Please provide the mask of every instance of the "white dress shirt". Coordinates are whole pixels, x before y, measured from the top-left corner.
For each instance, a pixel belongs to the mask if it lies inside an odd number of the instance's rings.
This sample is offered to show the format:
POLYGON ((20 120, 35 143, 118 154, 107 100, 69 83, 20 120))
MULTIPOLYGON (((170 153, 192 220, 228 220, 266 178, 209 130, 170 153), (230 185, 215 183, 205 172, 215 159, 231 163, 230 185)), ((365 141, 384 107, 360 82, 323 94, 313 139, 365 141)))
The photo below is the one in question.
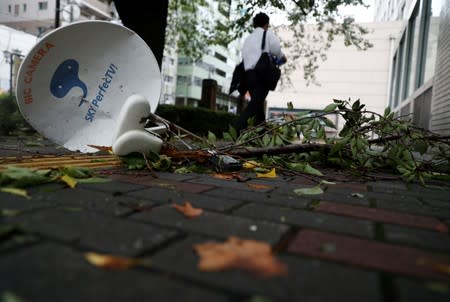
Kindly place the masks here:
MULTIPOLYGON (((261 47, 264 29, 258 26, 246 39, 244 42, 242 50, 242 56, 244 63, 244 67, 246 71, 254 68, 262 53, 261 47)), ((272 30, 267 30, 266 37, 264 52, 268 52, 273 55, 275 55, 278 59, 284 56, 281 50, 281 45, 279 40, 272 30)))

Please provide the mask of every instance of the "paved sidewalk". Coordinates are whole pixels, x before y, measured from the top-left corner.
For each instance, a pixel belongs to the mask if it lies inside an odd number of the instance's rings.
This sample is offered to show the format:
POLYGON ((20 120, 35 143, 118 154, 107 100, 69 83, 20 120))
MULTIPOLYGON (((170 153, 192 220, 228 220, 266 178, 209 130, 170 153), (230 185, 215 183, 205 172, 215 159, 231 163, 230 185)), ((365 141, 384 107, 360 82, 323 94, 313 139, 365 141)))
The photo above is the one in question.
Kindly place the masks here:
MULTIPOLYGON (((114 181, 102 184, 79 184, 74 190, 57 183, 29 188, 31 199, 0 192, 0 210, 18 215, 0 215, 0 227, 19 226, 5 236, 0 235, 0 294, 12 293, 27 302, 50 301, 257 301, 450 301, 450 184, 434 183, 426 187, 394 180, 360 182, 350 177, 344 177, 334 185, 328 185, 324 194, 300 197, 293 190, 314 185, 306 177, 279 177, 272 179, 252 178, 246 182, 218 179, 206 174, 183 174, 157 173, 157 179, 144 172, 132 172, 122 168, 104 169, 102 173, 114 181), (197 269, 198 257, 193 250, 193 244, 209 241, 223 241, 232 235, 271 243, 278 259, 288 266, 288 276, 264 279, 239 271, 201 272, 197 269), (152 266, 118 271, 103 270, 88 263, 83 256, 88 251, 149 259, 152 266), (205 210, 197 219, 186 219, 170 205, 186 201, 205 210)), ((64 149, 57 149, 45 142, 36 146, 28 146, 23 142, 0 139, 0 155, 68 154, 64 149)))

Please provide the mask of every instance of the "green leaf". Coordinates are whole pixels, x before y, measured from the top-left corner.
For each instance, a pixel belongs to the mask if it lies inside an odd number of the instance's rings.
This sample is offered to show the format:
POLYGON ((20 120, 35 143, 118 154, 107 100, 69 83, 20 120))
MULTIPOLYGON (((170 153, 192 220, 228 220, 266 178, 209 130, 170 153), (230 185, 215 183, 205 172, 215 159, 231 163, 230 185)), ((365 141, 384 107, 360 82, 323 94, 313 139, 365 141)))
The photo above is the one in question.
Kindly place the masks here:
POLYGON ((0 188, 0 192, 4 192, 7 193, 24 197, 28 199, 32 199, 31 198, 27 193, 27 191, 22 189, 9 187, 2 187, 4 188, 0 188))
POLYGON ((106 183, 111 181, 112 180, 108 178, 96 177, 92 177, 88 178, 78 179, 76 181, 81 184, 95 184, 106 183))
POLYGON ((127 156, 121 157, 121 160, 126 164, 128 169, 131 170, 137 170, 142 169, 147 167, 146 161, 145 160, 142 156, 138 157, 135 155, 131 155, 127 156))
POLYGON ((207 139, 209 143, 214 145, 215 144, 217 139, 215 134, 213 133, 214 132, 208 131, 208 139, 207 139))
POLYGON ((62 173, 70 177, 75 178, 86 178, 92 176, 93 172, 93 170, 89 168, 83 167, 75 167, 69 166, 71 167, 63 167, 61 170, 62 173))
POLYGON ((328 105, 322 110, 326 113, 334 112, 336 109, 338 105, 337 103, 332 103, 328 105))
POLYGON ((305 165, 304 172, 310 174, 318 176, 323 176, 323 174, 318 170, 314 168, 307 163, 305 165))
POLYGON ((237 138, 237 131, 233 126, 229 125, 229 133, 233 140, 236 140, 237 138))
POLYGON ((326 180, 321 180, 320 184, 333 185, 337 184, 335 182, 331 182, 326 180))
POLYGON ((336 129, 336 127, 334 123, 332 121, 325 117, 321 117, 321 119, 325 124, 326 126, 331 128, 336 129))
POLYGON ((262 139, 263 143, 263 147, 264 146, 266 147, 270 145, 271 141, 271 136, 270 136, 266 134, 267 135, 264 135, 262 139))
POLYGON ((294 108, 293 103, 292 102, 288 102, 287 105, 287 109, 289 110, 293 110, 294 108))
POLYGON ((422 155, 426 153, 428 149, 429 146, 427 142, 423 140, 419 140, 414 142, 414 150, 418 152, 422 155))
POLYGON ((176 170, 175 168, 174 173, 179 174, 188 174, 193 172, 187 167, 182 167, 177 169, 176 170))
POLYGON ((0 185, 6 185, 16 187, 24 187, 34 185, 42 184, 50 181, 51 179, 48 177, 39 173, 35 170, 27 168, 8 166, 6 170, 0 172, 0 185))
POLYGON ((295 193, 298 195, 316 195, 323 194, 324 192, 320 186, 320 184, 314 187, 309 188, 305 188, 295 189, 294 192, 295 193))
POLYGON ((20 210, 12 209, 0 209, 0 216, 9 217, 11 217, 19 215, 21 212, 20 210))
POLYGON ((0 301, 3 302, 25 302, 25 300, 24 300, 20 297, 14 293, 9 291, 4 291, 6 292, 2 292, 0 301))
POLYGON ((352 193, 351 196, 353 197, 360 198, 364 198, 364 195, 360 193, 352 193))
POLYGON ((223 136, 224 141, 233 141, 233 139, 231 135, 229 134, 231 133, 225 132, 224 131, 223 136))

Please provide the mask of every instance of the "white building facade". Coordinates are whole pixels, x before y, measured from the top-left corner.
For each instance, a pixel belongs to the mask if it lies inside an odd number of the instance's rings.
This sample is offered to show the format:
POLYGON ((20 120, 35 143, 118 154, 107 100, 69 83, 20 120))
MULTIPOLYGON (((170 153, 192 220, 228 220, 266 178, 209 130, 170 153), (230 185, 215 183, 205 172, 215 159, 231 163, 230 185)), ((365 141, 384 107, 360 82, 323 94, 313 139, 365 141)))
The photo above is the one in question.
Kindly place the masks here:
MULTIPOLYGON (((56 6, 57 0, 2 0, 0 3, 0 23, 8 26, 37 36, 41 36, 55 27, 56 6)), ((60 15, 61 25, 78 20, 96 19, 101 20, 112 20, 112 11, 111 7, 106 1, 94 0, 60 0, 60 15)))
MULTIPOLYGON (((319 111, 336 99, 355 101, 359 99, 361 103, 365 104, 367 110, 382 114, 387 105, 386 101, 388 93, 390 56, 395 39, 402 27, 402 22, 385 22, 381 23, 366 23, 360 24, 371 32, 365 36, 374 46, 365 51, 361 51, 351 46, 346 48, 342 37, 336 38, 327 52, 327 59, 319 63, 319 67, 315 74, 319 85, 312 84, 308 85, 303 77, 303 69, 297 69, 289 75, 291 84, 278 86, 276 91, 270 92, 267 98, 268 118, 272 117, 278 112, 286 110, 287 102, 292 102, 296 110, 319 111)), ((291 34, 288 29, 281 29, 277 31, 282 40, 289 42, 291 34)), ((315 25, 308 25, 305 29, 310 32, 315 30, 315 25)), ((336 120, 338 126, 342 127, 344 123, 340 120, 336 120)), ((289 60, 289 52, 286 56, 289 60)))
POLYGON ((410 119, 418 126, 437 133, 446 135, 450 135, 450 65, 449 61, 450 53, 449 36, 450 0, 376 0, 376 19, 382 20, 397 19, 403 22, 402 29, 396 38, 396 42, 393 48, 390 61, 391 69, 389 84, 388 104, 397 115, 410 119))

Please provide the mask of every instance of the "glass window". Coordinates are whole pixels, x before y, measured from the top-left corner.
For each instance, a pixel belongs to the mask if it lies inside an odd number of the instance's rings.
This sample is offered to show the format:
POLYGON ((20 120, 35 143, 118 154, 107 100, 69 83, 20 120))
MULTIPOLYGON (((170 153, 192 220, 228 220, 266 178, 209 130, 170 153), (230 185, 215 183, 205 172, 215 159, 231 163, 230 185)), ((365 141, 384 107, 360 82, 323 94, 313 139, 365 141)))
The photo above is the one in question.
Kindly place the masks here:
POLYGON ((27 4, 23 4, 23 12, 26 12, 27 10, 27 4))
POLYGON ((14 15, 17 16, 19 15, 20 5, 16 4, 18 5, 14 5, 14 15))
POLYGON ((404 36, 403 36, 400 42, 397 52, 397 64, 395 78, 394 102, 395 106, 395 107, 399 104, 401 95, 400 96, 401 82, 403 73, 402 64, 403 66, 404 55, 404 51, 405 41, 404 36))
POLYGON ((44 2, 38 2, 38 9, 41 10, 47 10, 48 6, 48 2, 46 1, 42 1, 44 2))
POLYGON ((394 96, 395 86, 395 81, 397 70, 397 55, 395 55, 392 62, 392 72, 390 81, 391 85, 389 95, 390 95, 389 100, 389 105, 391 108, 395 108, 394 96))
POLYGON ((437 46, 437 39, 439 27, 439 19, 441 4, 442 4, 441 0, 424 0, 421 13, 421 22, 419 43, 418 64, 419 70, 417 76, 417 87, 419 87, 432 78, 434 74, 437 46))
POLYGON ((10 5, 8 5, 8 12, 11 13, 12 11, 12 6, 10 5))
POLYGON ((418 2, 409 22, 408 25, 408 36, 407 49, 409 49, 408 60, 409 58, 409 68, 408 79, 406 85, 406 89, 405 89, 407 97, 411 95, 418 86, 416 86, 416 75, 419 71, 418 64, 418 53, 419 43, 420 23, 418 18, 419 4, 418 2))
POLYGON ((427 35, 425 61, 424 78, 423 80, 425 84, 429 80, 434 76, 435 68, 435 64, 437 53, 437 44, 439 29, 440 16, 441 4, 441 0, 432 0, 428 10, 429 17, 428 22, 429 22, 427 35))
POLYGON ((404 99, 411 95, 414 90, 414 77, 415 69, 417 58, 417 39, 418 41, 416 26, 417 9, 416 8, 408 22, 407 31, 405 53, 405 60, 404 73, 402 93, 402 98, 404 99))

